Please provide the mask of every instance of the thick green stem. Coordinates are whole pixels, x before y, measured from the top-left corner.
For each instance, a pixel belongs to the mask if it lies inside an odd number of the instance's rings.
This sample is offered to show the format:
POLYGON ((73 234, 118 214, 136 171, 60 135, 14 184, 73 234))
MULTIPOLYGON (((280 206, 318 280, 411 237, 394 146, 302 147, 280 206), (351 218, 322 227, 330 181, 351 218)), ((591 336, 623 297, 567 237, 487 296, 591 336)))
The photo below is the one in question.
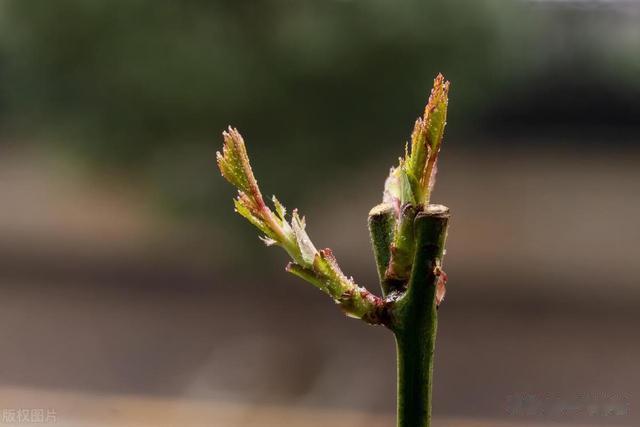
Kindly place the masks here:
POLYGON ((385 296, 392 290, 385 279, 385 273, 388 267, 391 255, 390 247, 392 242, 395 225, 395 214, 393 206, 388 203, 383 203, 372 208, 368 217, 368 225, 379 278, 383 296, 385 296))
POLYGON ((409 286, 406 292, 396 303, 392 328, 396 337, 398 364, 398 427, 429 427, 431 418, 433 364, 437 325, 436 286, 439 278, 441 262, 444 252, 449 213, 446 207, 438 205, 430 205, 416 216, 415 227, 416 248, 409 286))

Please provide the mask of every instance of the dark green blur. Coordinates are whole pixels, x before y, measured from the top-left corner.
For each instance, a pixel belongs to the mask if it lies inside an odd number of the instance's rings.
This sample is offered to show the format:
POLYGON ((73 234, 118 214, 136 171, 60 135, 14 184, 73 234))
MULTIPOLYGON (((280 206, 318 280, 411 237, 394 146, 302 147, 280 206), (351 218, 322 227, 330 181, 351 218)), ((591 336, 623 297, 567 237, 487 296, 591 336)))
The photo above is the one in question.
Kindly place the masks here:
POLYGON ((386 1, 123 1, 60 0, 55 2, 8 0, 0 2, 0 122, 2 132, 65 152, 91 167, 122 170, 154 189, 157 198, 178 211, 208 215, 224 184, 215 175, 214 152, 221 144, 220 132, 231 123, 244 134, 259 177, 268 194, 276 189, 286 199, 304 197, 304 189, 313 184, 310 169, 337 176, 350 167, 362 167, 375 158, 397 158, 425 101, 434 76, 441 71, 452 83, 450 116, 446 139, 456 139, 456 144, 474 144, 479 134, 507 131, 512 133, 553 132, 557 125, 579 135, 590 134, 583 126, 625 127, 627 132, 636 133, 640 78, 637 40, 633 39, 632 20, 621 9, 597 10, 538 2, 466 1, 392 2, 386 1), (608 97, 608 111, 598 111, 601 96, 608 97))

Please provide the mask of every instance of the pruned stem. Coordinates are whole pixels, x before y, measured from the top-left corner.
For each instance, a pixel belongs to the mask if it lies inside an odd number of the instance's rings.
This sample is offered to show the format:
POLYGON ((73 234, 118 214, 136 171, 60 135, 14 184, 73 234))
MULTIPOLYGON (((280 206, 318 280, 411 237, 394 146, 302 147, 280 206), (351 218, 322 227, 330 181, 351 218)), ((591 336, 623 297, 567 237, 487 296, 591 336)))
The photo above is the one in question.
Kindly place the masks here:
POLYGON ((393 238, 395 223, 395 211, 393 205, 386 203, 382 203, 371 209, 368 218, 368 223, 372 245, 382 292, 384 297, 393 289, 385 278, 385 273, 390 261, 391 253, 391 245, 393 238))
POLYGON ((441 273, 440 269, 443 256, 450 210, 440 205, 431 205, 415 217, 415 232, 416 248, 411 276, 407 292, 398 300, 392 313, 393 319, 392 329, 396 338, 398 365, 398 427, 430 427, 431 413, 433 364, 437 325, 436 287, 441 273))

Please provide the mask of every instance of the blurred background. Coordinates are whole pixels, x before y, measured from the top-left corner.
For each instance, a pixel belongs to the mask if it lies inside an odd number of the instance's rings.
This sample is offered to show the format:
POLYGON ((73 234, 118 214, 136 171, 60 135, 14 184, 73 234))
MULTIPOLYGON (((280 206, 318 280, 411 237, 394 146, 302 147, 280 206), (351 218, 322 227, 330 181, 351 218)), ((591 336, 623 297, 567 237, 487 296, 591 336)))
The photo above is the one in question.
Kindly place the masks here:
POLYGON ((3 424, 18 424, 16 409, 44 410, 59 425, 302 426, 392 426, 395 407, 395 352, 391 333, 345 318, 325 295, 284 272, 285 253, 262 246, 251 226, 232 212, 233 189, 218 175, 214 154, 221 146, 221 131, 231 124, 243 132, 262 190, 307 215, 308 230, 318 247, 332 247, 344 271, 374 291, 377 280, 366 225, 367 211, 381 200, 383 180, 403 149, 438 71, 452 81, 448 123, 433 202, 448 204, 453 213, 446 263, 449 278, 447 299, 441 308, 433 411, 440 426, 638 425, 640 293, 640 146, 640 3, 633 1, 270 1, 0 1, 0 7, 0 406, 3 424))

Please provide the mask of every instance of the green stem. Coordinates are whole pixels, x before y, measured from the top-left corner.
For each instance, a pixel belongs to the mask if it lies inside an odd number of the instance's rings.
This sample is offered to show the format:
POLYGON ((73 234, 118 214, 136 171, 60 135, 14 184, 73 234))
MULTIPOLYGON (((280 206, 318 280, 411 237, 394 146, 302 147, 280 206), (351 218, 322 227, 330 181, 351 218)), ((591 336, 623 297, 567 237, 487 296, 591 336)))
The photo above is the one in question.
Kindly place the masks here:
POLYGON ((368 223, 380 284, 382 291, 384 297, 392 290, 385 279, 385 275, 391 256, 390 248, 392 243, 395 224, 395 214, 393 206, 388 203, 383 203, 372 208, 368 217, 368 223))
POLYGON ((408 290, 397 302, 394 311, 394 320, 392 328, 396 338, 398 363, 398 427, 429 427, 431 418, 433 364, 437 325, 436 287, 441 262, 444 252, 449 213, 446 207, 438 205, 430 205, 416 216, 415 223, 416 250, 408 290))

